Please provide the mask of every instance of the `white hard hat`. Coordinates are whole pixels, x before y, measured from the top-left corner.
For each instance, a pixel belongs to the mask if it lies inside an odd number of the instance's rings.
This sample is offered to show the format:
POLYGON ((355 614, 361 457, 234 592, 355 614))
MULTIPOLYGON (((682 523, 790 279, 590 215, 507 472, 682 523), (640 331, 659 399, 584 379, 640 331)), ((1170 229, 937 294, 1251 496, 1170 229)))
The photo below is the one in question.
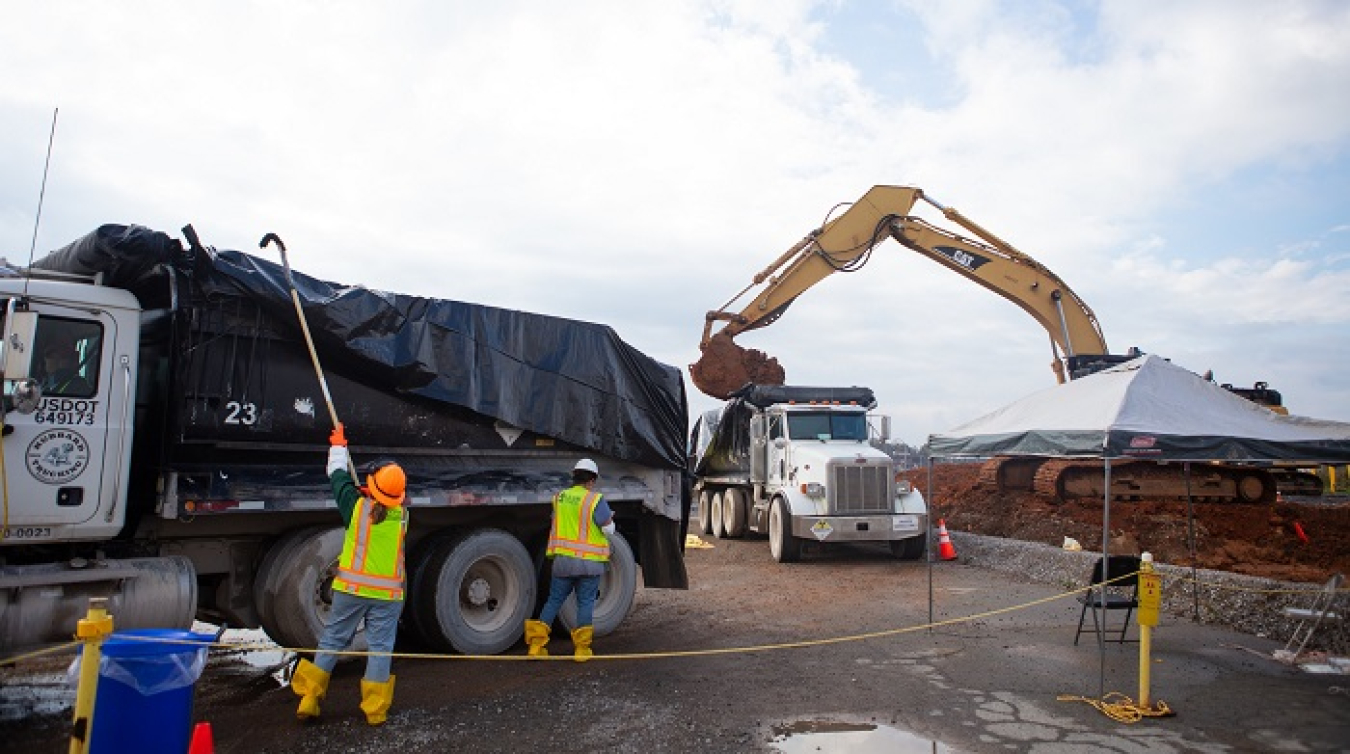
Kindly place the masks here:
POLYGON ((597 466, 595 462, 588 458, 581 458, 575 465, 573 469, 575 471, 580 470, 587 471, 597 476, 599 475, 597 466))

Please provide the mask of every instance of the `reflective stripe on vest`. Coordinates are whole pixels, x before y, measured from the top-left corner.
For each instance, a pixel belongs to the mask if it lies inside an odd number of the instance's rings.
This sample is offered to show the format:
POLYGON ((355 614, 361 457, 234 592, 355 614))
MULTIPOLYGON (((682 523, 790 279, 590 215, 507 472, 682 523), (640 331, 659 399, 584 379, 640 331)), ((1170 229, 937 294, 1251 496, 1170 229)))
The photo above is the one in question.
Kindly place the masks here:
POLYGON ((560 493, 553 498, 553 520, 547 552, 548 557, 560 554, 582 559, 604 562, 609 560, 609 543, 603 532, 593 519, 594 510, 602 495, 579 487, 573 487, 560 493), (582 498, 577 500, 578 493, 582 498))
POLYGON ((403 507, 390 509, 384 521, 378 524, 372 524, 370 514, 375 502, 362 497, 357 501, 351 522, 347 529, 333 588, 351 594, 385 600, 401 600, 404 594, 404 543, 408 522, 407 510, 403 507))

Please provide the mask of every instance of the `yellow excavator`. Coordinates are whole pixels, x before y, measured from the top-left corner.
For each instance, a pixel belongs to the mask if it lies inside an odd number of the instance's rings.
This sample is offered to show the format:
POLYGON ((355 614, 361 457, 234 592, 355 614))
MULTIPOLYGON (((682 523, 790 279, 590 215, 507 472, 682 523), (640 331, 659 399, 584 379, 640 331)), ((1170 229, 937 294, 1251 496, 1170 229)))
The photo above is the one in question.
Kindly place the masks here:
MULTIPOLYGON (((806 236, 753 277, 753 281, 719 309, 706 313, 698 361, 690 366, 691 380, 702 393, 724 400, 746 384, 785 384, 785 371, 775 358, 733 342, 737 334, 775 323, 798 296, 831 274, 861 269, 876 246, 888 237, 1020 306, 1049 333, 1053 358, 1051 366, 1059 384, 1139 356, 1135 348, 1122 355, 1111 355, 1095 313, 1057 274, 957 211, 930 198, 918 187, 878 185, 806 236), (936 208, 946 219, 979 238, 967 238, 910 214, 920 200, 936 208), (738 311, 731 309, 749 293, 753 299, 738 311)), ((1102 496, 1100 467, 1089 462, 1030 458, 996 458, 984 464, 981 481, 1004 491, 1032 491, 1062 499, 1102 496)), ((1276 477, 1270 471, 1243 466, 1207 465, 1192 475, 1190 494, 1196 500, 1270 502, 1276 500, 1276 477)), ((1113 496, 1124 499, 1188 496, 1186 482, 1179 468, 1146 463, 1112 465, 1113 496)), ((1259 382, 1254 389, 1229 389, 1284 414, 1279 394, 1259 382)))

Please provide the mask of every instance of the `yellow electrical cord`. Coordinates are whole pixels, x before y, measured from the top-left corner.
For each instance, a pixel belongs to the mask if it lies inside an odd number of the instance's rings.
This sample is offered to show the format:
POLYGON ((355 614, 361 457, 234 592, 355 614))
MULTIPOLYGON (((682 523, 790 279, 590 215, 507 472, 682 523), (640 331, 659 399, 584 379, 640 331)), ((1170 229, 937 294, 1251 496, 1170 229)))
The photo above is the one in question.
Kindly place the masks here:
POLYGON ((1119 722, 1130 724, 1138 722, 1146 717, 1168 717, 1176 715, 1165 702, 1158 700, 1156 708, 1140 707, 1129 697, 1113 690, 1100 699, 1069 695, 1059 695, 1056 701, 1081 701, 1090 704, 1107 716, 1119 722))

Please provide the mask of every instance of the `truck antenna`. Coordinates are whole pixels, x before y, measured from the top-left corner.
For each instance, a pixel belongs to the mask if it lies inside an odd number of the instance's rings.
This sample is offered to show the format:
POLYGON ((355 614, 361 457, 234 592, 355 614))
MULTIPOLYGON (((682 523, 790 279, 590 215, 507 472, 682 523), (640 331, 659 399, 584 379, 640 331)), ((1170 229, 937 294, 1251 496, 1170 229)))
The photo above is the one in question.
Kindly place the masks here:
POLYGON ((42 209, 45 196, 45 188, 48 176, 51 155, 53 147, 55 130, 59 111, 59 107, 54 109, 46 155, 38 202, 33 235, 30 247, 30 255, 28 263, 31 268, 35 251, 36 241, 38 234, 42 209))

